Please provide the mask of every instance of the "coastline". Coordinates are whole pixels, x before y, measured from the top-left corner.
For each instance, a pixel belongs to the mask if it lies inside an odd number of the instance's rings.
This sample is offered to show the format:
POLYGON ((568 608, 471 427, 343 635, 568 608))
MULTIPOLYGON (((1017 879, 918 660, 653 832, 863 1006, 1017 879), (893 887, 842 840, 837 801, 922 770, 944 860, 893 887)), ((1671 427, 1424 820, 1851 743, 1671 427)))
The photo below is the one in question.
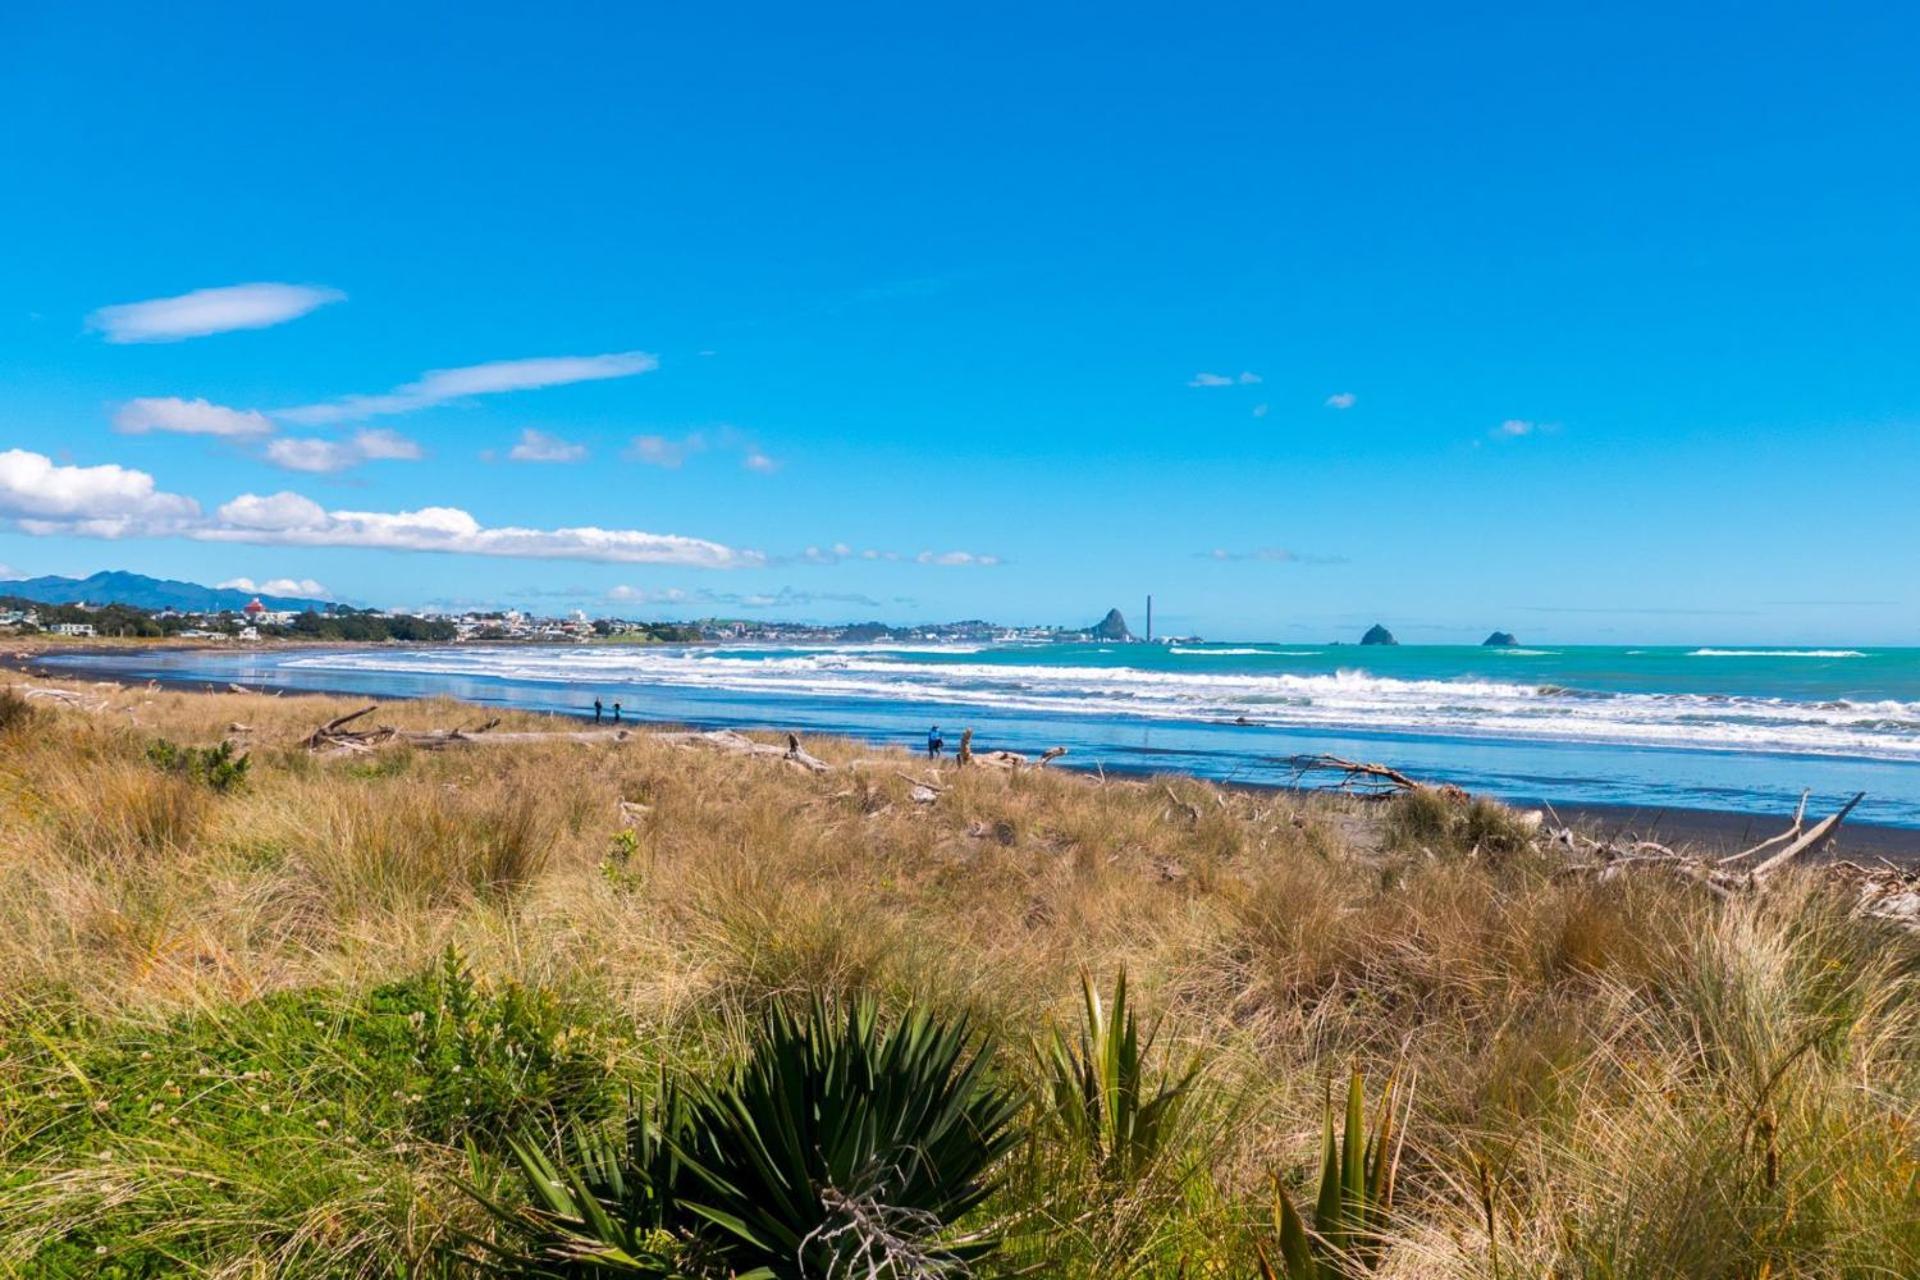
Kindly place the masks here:
MULTIPOLYGON (((1516 809, 1540 808, 1588 835, 1632 837, 1715 852, 1735 852, 1781 830, 1791 819, 1790 811, 1543 801, 1539 798, 1515 797, 1501 801, 1516 809)), ((0 668, 53 680, 106 679, 124 686, 152 681, 163 687, 192 692, 221 693, 233 691, 363 697, 385 703, 415 701, 413 697, 370 688, 336 687, 325 690, 300 690, 269 682, 223 681, 145 670, 117 672, 109 665, 85 673, 42 667, 43 660, 67 655, 124 656, 130 664, 141 654, 159 650, 231 653, 235 647, 197 642, 110 641, 87 644, 67 641, 0 650, 0 668)), ((1920 828, 1849 820, 1823 858, 1883 859, 1904 866, 1920 865, 1920 828)), ((1098 770, 1115 777, 1199 776, 1177 768, 1161 770, 1068 760, 1055 768, 1084 774, 1098 770)), ((440 646, 395 641, 360 645, 340 642, 266 641, 248 649, 408 649, 440 646)), ((701 730, 741 726, 702 721, 699 717, 650 718, 629 712, 627 719, 640 728, 659 730, 683 727, 701 730)), ((1288 792, 1311 795, 1312 789, 1256 782, 1213 779, 1229 789, 1263 793, 1288 792)), ((833 735, 877 746, 900 744, 847 730, 833 735)), ((1009 742, 996 745, 1037 753, 1049 743, 1009 742)), ((769 718, 755 727, 782 732, 792 727, 769 718)), ((564 720, 566 712, 547 712, 564 720)))

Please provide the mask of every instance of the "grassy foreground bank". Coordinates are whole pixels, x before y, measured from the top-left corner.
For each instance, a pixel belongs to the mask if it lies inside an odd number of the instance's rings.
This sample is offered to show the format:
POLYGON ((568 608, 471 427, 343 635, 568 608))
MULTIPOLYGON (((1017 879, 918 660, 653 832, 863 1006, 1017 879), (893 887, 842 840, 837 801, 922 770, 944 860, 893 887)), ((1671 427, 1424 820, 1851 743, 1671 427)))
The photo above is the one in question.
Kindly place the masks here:
MULTIPOLYGON (((711 1079, 742 1059, 771 1009, 873 996, 885 1022, 912 1008, 992 1036, 987 1072, 1017 1107, 1017 1141, 995 1158, 991 1192, 958 1226, 1003 1242, 972 1266, 979 1275, 1254 1277, 1281 1260, 1274 1181, 1301 1207, 1315 1202, 1328 1097, 1362 1071, 1371 1103, 1391 1076, 1406 1110, 1394 1206, 1336 1269, 1391 1277, 1920 1275, 1920 948, 1908 934, 1853 918, 1811 879, 1730 903, 1664 878, 1569 879, 1503 810, 1403 800, 1382 808, 1221 791, 1192 781, 1104 784, 1043 771, 947 770, 931 804, 911 798, 920 762, 826 741, 808 749, 852 770, 821 774, 649 740, 312 755, 303 736, 350 705, 339 700, 68 686, 72 699, 0 697, 0 1274, 42 1276, 466 1274, 475 1244, 500 1230, 481 1199, 512 1209, 528 1197, 509 1143, 608 1128, 667 1079, 711 1079), (1078 1036, 1083 973, 1107 993, 1123 970, 1153 1039, 1144 1091, 1192 1080, 1164 1133, 1132 1161, 1090 1147, 1056 1091, 1049 1036, 1078 1036)), ((431 701, 382 709, 402 729, 479 723, 486 713, 431 701)), ((501 731, 551 727, 537 716, 509 716, 501 731)))

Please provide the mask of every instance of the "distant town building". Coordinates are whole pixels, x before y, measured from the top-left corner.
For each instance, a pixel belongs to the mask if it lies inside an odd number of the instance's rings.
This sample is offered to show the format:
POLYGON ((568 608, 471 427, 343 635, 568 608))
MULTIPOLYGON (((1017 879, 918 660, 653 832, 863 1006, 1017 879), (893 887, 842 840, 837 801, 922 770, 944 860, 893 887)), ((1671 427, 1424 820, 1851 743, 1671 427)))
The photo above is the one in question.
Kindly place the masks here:
POLYGON ((90 637, 96 635, 96 630, 93 624, 83 623, 57 623, 50 629, 57 635, 73 637, 90 637))

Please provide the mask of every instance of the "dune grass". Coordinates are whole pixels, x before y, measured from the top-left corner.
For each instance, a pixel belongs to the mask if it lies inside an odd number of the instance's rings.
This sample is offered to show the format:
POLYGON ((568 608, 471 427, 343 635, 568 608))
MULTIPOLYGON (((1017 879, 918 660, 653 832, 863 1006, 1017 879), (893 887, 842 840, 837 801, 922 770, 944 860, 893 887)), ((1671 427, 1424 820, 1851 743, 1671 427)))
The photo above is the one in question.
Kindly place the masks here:
MULTIPOLYGON (((0 1275, 46 1276, 459 1275, 458 1240, 493 1223, 463 1183, 502 1203, 520 1195, 507 1138, 605 1123, 667 1074, 699 1076, 739 1062, 749 1028, 775 1008, 855 996, 967 1019, 997 1043, 993 1077, 1025 1099, 1024 1140, 998 1168, 999 1189, 966 1223, 1006 1237, 981 1274, 1255 1278, 1262 1252, 1278 1260, 1274 1180, 1298 1206, 1314 1203, 1329 1091, 1394 1078, 1406 1121, 1393 1206, 1369 1237, 1367 1272, 1386 1277, 1890 1277, 1920 1274, 1920 949, 1908 936, 1852 918, 1809 879, 1755 900, 1721 904, 1677 883, 1568 881, 1504 809, 1403 801, 1389 807, 1221 790, 1185 779, 1137 785, 1049 773, 948 772, 936 804, 910 800, 907 756, 827 776, 647 741, 314 758, 297 741, 344 701, 73 686, 92 708, 0 694, 0 1275), (1117 1161, 1057 1112, 1063 1053, 1080 1044, 1087 987, 1109 993, 1124 970, 1129 1004, 1155 1033, 1139 1079, 1181 1084, 1178 1122, 1137 1158, 1117 1161), (251 756, 244 780, 224 789, 154 759, 154 741, 206 749, 232 736, 251 756)), ((384 709, 386 721, 422 729, 483 719, 469 707, 428 702, 384 709)), ((872 747, 809 741, 830 762, 880 758, 872 747)))

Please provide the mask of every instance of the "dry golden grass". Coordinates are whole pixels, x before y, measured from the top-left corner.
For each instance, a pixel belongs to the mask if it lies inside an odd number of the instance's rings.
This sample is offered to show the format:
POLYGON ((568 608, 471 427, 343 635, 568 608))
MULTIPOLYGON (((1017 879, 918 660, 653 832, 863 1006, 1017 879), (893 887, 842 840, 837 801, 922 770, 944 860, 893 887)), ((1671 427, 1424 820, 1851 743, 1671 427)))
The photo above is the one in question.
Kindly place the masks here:
MULTIPOLYGON (((0 715, 0 1031, 33 1027, 44 1008, 108 1029, 240 1007, 276 993, 357 993, 420 971, 453 944, 483 982, 574 993, 622 1029, 606 1049, 615 1079, 644 1080, 661 1064, 725 1055, 740 1015, 795 992, 867 990, 969 1011, 1007 1038, 1007 1070, 1019 1072, 1025 1038, 1072 1012, 1080 974, 1128 970, 1140 1001, 1165 1019, 1166 1047, 1206 1063, 1197 1152, 1178 1185, 1111 1194, 1015 1179, 1061 1229, 1009 1255, 1055 1275, 1250 1275, 1271 1175, 1299 1179, 1314 1161, 1324 1090, 1352 1066, 1413 1081, 1415 1104, 1389 1276, 1891 1276, 1920 1274, 1920 1035, 1912 942, 1848 919, 1810 885, 1729 907, 1661 881, 1599 886, 1562 879, 1494 805, 1454 822, 1415 803, 1372 817, 1350 802, 1231 792, 1189 781, 1107 784, 1051 772, 947 771, 940 801, 917 806, 897 773, 923 767, 903 755, 828 776, 648 740, 312 757, 298 741, 347 700, 72 686, 94 709, 36 701, 0 715), (147 764, 152 738, 210 746, 239 724, 254 765, 244 788, 220 795, 147 764), (1376 828, 1384 853, 1350 844, 1355 825, 1376 828), (645 806, 623 843, 622 801, 645 806), (1488 1169, 1495 1243, 1477 1178, 1488 1169)), ((392 1259, 365 1242, 431 1238, 420 1217, 458 1213, 444 1151, 412 1161, 408 1193, 326 1192, 346 1239, 317 1271, 380 1275, 392 1259), (347 1231, 356 1214, 387 1215, 400 1227, 347 1231)), ((40 1151, 49 1168, 12 1193, 0 1168, 0 1271, 32 1255, 7 1239, 8 1194, 44 1216, 88 1171, 40 1151)), ((209 1273, 301 1269, 263 1258, 238 1230, 205 1247, 209 1273)), ((424 729, 485 718, 452 702, 384 707, 386 723, 424 729)), ((808 747, 841 765, 874 750, 829 740, 808 747)), ((538 728, 541 718, 510 714, 503 728, 538 728)))

